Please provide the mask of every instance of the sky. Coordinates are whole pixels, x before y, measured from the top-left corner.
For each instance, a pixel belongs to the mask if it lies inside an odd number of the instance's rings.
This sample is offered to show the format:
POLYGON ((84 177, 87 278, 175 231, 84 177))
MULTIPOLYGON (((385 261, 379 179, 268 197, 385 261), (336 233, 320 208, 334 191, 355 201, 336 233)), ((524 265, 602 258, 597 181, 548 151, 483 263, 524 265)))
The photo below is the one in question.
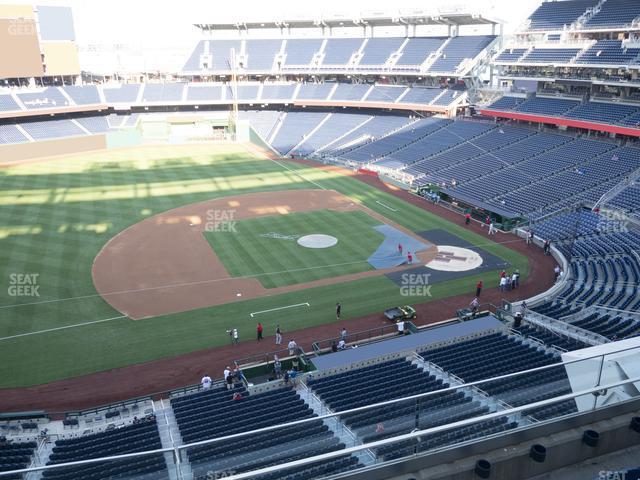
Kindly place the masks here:
POLYGON ((193 23, 240 21, 264 21, 300 17, 328 17, 336 15, 357 16, 361 12, 382 12, 391 15, 399 11, 424 10, 435 13, 459 9, 469 12, 480 12, 487 16, 502 20, 505 24, 505 32, 513 31, 540 4, 541 0, 395 0, 391 10, 389 0, 238 0, 234 1, 206 0, 103 0, 0 0, 0 3, 68 6, 72 8, 77 40, 81 50, 81 64, 86 69, 93 68, 82 63, 98 59, 97 51, 110 50, 110 59, 103 58, 102 62, 124 62, 125 55, 133 62, 143 62, 146 67, 170 68, 181 56, 183 62, 200 36, 193 23), (115 44, 115 50, 126 48, 128 54, 113 52, 115 44))

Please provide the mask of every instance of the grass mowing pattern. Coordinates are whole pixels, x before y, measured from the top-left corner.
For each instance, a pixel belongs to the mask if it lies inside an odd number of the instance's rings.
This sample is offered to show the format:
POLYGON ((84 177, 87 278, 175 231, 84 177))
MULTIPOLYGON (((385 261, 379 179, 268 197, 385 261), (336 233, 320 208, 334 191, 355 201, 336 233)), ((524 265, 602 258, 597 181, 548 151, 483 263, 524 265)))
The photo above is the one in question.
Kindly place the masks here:
MULTIPOLYGON (((241 339, 254 338, 255 322, 248 316, 251 312, 308 301, 311 305, 304 314, 285 316, 278 312, 261 315, 266 335, 272 334, 276 323, 280 323, 288 340, 292 331, 335 321, 335 301, 342 301, 344 319, 381 311, 390 306, 428 300, 402 297, 397 286, 383 276, 256 299, 139 321, 123 319, 5 340, 8 336, 94 321, 120 315, 96 294, 91 278, 91 267, 94 257, 106 242, 125 228, 151 215, 187 204, 209 199, 260 191, 315 188, 305 178, 329 189, 335 189, 413 231, 443 228, 477 245, 488 244, 485 238, 351 178, 301 165, 286 163, 288 170, 274 162, 257 159, 235 146, 192 145, 187 147, 163 146, 78 155, 59 160, 0 169, 0 308, 0 339, 0 387, 26 386, 223 345, 229 341, 226 328, 239 327, 241 339), (11 273, 39 273, 40 297, 13 297, 7 294, 11 273), (376 199, 399 211, 393 212, 377 204, 376 199), (47 303, 19 306, 34 301, 47 303)), ((432 285, 432 300, 474 291, 476 280, 491 281, 493 272, 485 273, 432 285)), ((484 248, 519 268, 524 279, 529 269, 526 258, 498 244, 484 248)))
POLYGON ((232 276, 255 276, 266 289, 365 271, 374 269, 366 260, 384 240, 384 236, 372 228, 380 223, 362 211, 340 212, 324 209, 315 211, 254 218, 235 222, 235 232, 204 232, 205 237, 232 276), (262 236, 271 232, 296 237, 318 233, 332 235, 338 239, 337 245, 323 249, 312 249, 301 246, 293 239, 270 238, 262 236))

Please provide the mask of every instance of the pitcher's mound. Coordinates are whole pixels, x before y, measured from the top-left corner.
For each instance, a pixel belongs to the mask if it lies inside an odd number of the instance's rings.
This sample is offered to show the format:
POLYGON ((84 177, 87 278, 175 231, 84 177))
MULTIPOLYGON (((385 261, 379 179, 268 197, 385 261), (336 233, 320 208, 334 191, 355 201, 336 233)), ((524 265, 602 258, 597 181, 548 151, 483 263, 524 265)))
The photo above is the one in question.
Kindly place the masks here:
POLYGON ((297 243, 302 246, 308 248, 328 248, 333 246, 338 243, 338 239, 332 236, 323 234, 313 234, 300 237, 297 241, 297 243))

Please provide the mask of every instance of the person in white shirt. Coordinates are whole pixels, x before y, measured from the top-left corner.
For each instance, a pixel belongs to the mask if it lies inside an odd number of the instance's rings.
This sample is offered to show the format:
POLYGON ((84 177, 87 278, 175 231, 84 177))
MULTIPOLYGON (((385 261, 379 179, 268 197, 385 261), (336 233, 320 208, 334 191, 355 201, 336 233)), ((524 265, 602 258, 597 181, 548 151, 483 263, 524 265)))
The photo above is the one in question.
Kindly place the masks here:
POLYGON ((560 274, 560 268, 557 264, 554 269, 555 276, 556 280, 559 278, 560 274))
POLYGON ((205 374, 202 379, 201 381, 202 387, 204 390, 208 390, 211 386, 212 382, 212 380, 209 376, 205 374))
POLYGON ((397 323, 397 328, 399 336, 404 334, 405 324, 404 320, 399 320, 397 323))
POLYGON ((516 273, 514 272, 512 275, 511 279, 511 283, 512 289, 515 289, 518 285, 518 277, 516 273))
POLYGON ((227 366, 224 371, 223 373, 225 382, 226 381, 228 377, 231 373, 231 370, 229 366, 227 366))
POLYGON ((338 344, 337 346, 338 350, 344 350, 346 345, 345 341, 341 339, 338 344))
POLYGON ((289 355, 292 356, 296 354, 297 344, 293 339, 288 343, 288 345, 289 355))
POLYGON ((232 342, 235 344, 239 343, 238 342, 238 331, 235 327, 232 331, 232 342))
POLYGON ((499 287, 500 285, 500 289, 502 292, 506 291, 507 284, 507 280, 506 275, 505 277, 501 277, 499 287))

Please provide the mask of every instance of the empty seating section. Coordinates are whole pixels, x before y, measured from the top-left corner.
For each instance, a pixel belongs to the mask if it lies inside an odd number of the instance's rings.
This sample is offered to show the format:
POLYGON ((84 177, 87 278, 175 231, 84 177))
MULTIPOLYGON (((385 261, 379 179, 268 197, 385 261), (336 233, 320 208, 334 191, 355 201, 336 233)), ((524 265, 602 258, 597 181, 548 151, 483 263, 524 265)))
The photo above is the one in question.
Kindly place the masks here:
POLYGON ((332 95, 330 100, 357 101, 361 101, 364 96, 370 88, 370 85, 356 84, 339 84, 335 90, 332 95))
POLYGON ((437 88, 432 88, 414 87, 409 90, 399 101, 401 103, 424 104, 428 104, 435 100, 442 92, 442 90, 437 88))
POLYGON ((21 110, 19 106, 16 102, 11 95, 5 94, 0 94, 0 111, 16 111, 21 110))
MULTIPOLYGON (((424 158, 427 163, 430 156, 437 154, 474 138, 492 129, 493 125, 483 123, 467 122, 447 122, 439 119, 434 122, 429 124, 429 129, 424 132, 429 134, 429 136, 423 136, 419 139, 403 148, 392 152, 385 156, 378 164, 389 167, 396 168, 401 165, 412 165, 424 158)), ((483 150, 474 146, 474 150, 476 154, 481 154, 483 150)))
POLYGON ((176 84, 172 83, 164 84, 152 83, 154 84, 144 84, 140 87, 143 89, 141 99, 142 102, 152 102, 175 101, 180 101, 182 96, 182 92, 185 85, 184 83, 180 83, 176 84))
POLYGON ((293 98, 296 88, 296 84, 270 85, 265 84, 263 87, 261 98, 267 100, 290 100, 293 98))
POLYGON ((358 64, 360 66, 380 66, 384 65, 392 54, 398 50, 405 40, 404 38, 398 37, 382 37, 378 38, 372 38, 368 39, 363 50, 363 54, 358 64))
POLYGON ((598 102, 587 102, 564 114, 566 117, 589 120, 604 123, 616 123, 622 120, 626 117, 639 112, 638 108, 630 105, 598 102))
POLYGON ((516 107, 515 111, 526 113, 532 113, 553 116, 562 115, 580 104, 579 100, 562 99, 556 98, 540 97, 536 96, 528 99, 516 107))
POLYGON ((611 205, 628 213, 632 214, 640 212, 640 185, 636 184, 628 187, 613 198, 610 202, 611 205))
POLYGON ((474 139, 472 143, 464 143, 449 150, 444 153, 434 156, 410 166, 406 171, 415 175, 425 174, 422 180, 439 184, 443 182, 447 183, 454 179, 458 182, 467 181, 483 175, 487 171, 497 170, 509 164, 490 152, 520 141, 534 133, 527 130, 505 126, 498 129, 494 129, 474 139))
POLYGON ((580 51, 578 48, 534 48, 520 61, 523 63, 567 63, 577 56, 580 51))
POLYGON ((332 83, 318 84, 308 83, 306 84, 301 84, 296 98, 298 99, 321 100, 325 100, 331 92, 336 85, 332 83))
POLYGON ((395 67, 400 70, 409 67, 414 67, 416 68, 425 63, 429 56, 438 50, 444 43, 447 39, 443 37, 434 37, 432 38, 425 37, 421 38, 410 38, 403 48, 400 56, 396 62, 395 67))
MULTIPOLYGON (((13 442, 0 445, 0 472, 23 469, 28 467, 31 461, 31 458, 37 445, 36 442, 13 442)), ((14 476, 4 476, 0 478, 5 479, 18 479, 23 478, 21 474, 14 476)))
POLYGON ((14 125, 9 124, 5 125, 0 124, 0 144, 6 144, 26 142, 30 140, 14 125))
MULTIPOLYGON (((182 68, 182 72, 194 72, 205 68, 201 61, 202 56, 205 51, 205 42, 208 47, 208 41, 202 40, 196 44, 194 49, 182 68)), ((209 63, 206 68, 210 67, 209 63)))
MULTIPOLYGON (((157 425, 154 417, 150 417, 137 424, 116 428, 99 433, 87 435, 69 439, 56 441, 49 459, 48 465, 119 455, 130 453, 147 451, 162 448, 157 425)), ((100 462, 43 471, 43 478, 59 480, 85 480, 89 478, 101 479, 114 478, 138 478, 148 474, 165 471, 162 478, 166 475, 166 464, 162 453, 107 462, 100 462)))
POLYGON ((534 308, 541 314, 568 321, 574 325, 594 332, 610 339, 621 339, 640 335, 640 317, 637 313, 640 306, 640 298, 636 295, 640 284, 640 259, 633 253, 640 248, 640 232, 632 226, 628 226, 617 219, 609 219, 593 212, 582 211, 561 214, 535 226, 536 231, 545 238, 554 239, 556 245, 570 261, 571 275, 564 290, 554 299, 534 308), (611 307, 617 310, 584 310, 590 307, 611 307))
MULTIPOLYGON (((184 442, 193 442, 255 430, 261 428, 315 417, 314 413, 293 389, 279 389, 260 394, 249 395, 243 387, 237 386, 232 392, 222 387, 172 399, 171 404, 184 442), (240 393, 242 400, 232 400, 233 393, 240 393)), ((190 448, 187 453, 196 478, 206 478, 206 473, 212 471, 232 471, 240 473, 346 448, 319 419, 302 425, 281 428, 236 439, 190 448)), ((301 479, 312 478, 312 474, 319 466, 328 474, 357 467, 358 461, 345 455, 336 461, 306 466, 300 471, 283 470, 272 476, 255 478, 281 479, 295 473, 301 479)))
POLYGON ((627 26, 631 24, 633 20, 640 16, 640 6, 636 0, 608 0, 602 4, 599 11, 588 20, 586 24, 586 28, 605 28, 621 26, 627 26))
POLYGON ((571 25, 574 22, 589 9, 595 6, 599 2, 596 0, 569 0, 560 2, 543 2, 529 18, 530 22, 529 29, 534 30, 546 30, 563 29, 563 27, 571 25))
MULTIPOLYGON (((406 150, 409 149, 415 155, 419 155, 413 161, 419 160, 422 150, 422 146, 434 138, 428 136, 434 132, 447 125, 449 121, 440 119, 426 118, 419 121, 411 125, 377 141, 366 144, 359 148, 340 154, 340 158, 360 163, 370 163, 392 154, 397 158, 401 158, 408 159, 412 158, 412 154, 406 150), (424 142, 417 142, 423 138, 424 142)), ((396 160, 392 162, 398 166, 403 164, 403 160, 396 160)), ((431 148, 437 148, 435 145, 431 148)))
POLYGON ((528 50, 524 48, 507 48, 498 55, 495 60, 498 62, 517 62, 528 50))
POLYGON ((91 133, 96 134, 105 133, 109 128, 106 117, 85 117, 77 118, 76 121, 83 127, 91 133))
POLYGON ((72 103, 62 94, 58 88, 54 87, 47 87, 38 92, 20 93, 16 94, 27 109, 55 108, 66 107, 72 103))
POLYGON ((376 85, 373 90, 371 90, 365 99, 368 102, 382 102, 389 103, 394 102, 405 92, 407 88, 403 86, 390 86, 376 85))
POLYGON ((428 68, 429 72, 454 72, 458 70, 465 59, 472 59, 479 55, 495 38, 494 36, 459 36, 453 38, 445 45, 436 61, 428 68))
MULTIPOLYGON (((309 385, 319 398, 323 400, 335 412, 427 392, 433 392, 450 387, 449 384, 427 373, 417 366, 402 358, 372 365, 309 381, 309 385)), ((416 428, 428 428, 488 413, 490 409, 461 391, 450 391, 428 396, 417 401, 401 402, 360 412, 342 415, 341 420, 355 432, 364 442, 368 442, 409 432, 416 428)), ((391 444, 388 448, 377 449, 376 454, 386 460, 399 446, 391 444)), ((424 437, 431 440, 430 449, 448 444, 436 436, 424 437)), ((462 433, 465 429, 455 429, 449 432, 462 433)))
POLYGON ((301 146, 297 150, 297 154, 306 155, 315 151, 327 145, 335 140, 343 134, 350 131, 371 117, 367 115, 353 114, 347 114, 333 113, 311 136, 307 138, 301 146))
POLYGON ((520 97, 503 96, 495 102, 488 106, 487 109, 498 110, 515 110, 519 105, 525 101, 525 99, 520 97))
POLYGON ((336 140, 330 147, 322 150, 322 154, 336 157, 369 142, 409 125, 412 121, 409 118, 387 115, 376 116, 376 117, 336 140))
POLYGON ((247 40, 245 46, 247 57, 247 64, 244 66, 246 71, 268 71, 272 70, 276 56, 280 52, 282 44, 282 40, 276 39, 265 39, 261 40, 247 40))
POLYGON ((209 69, 214 71, 229 72, 233 70, 232 65, 232 54, 235 54, 236 63, 238 62, 240 54, 241 42, 238 40, 213 40, 204 45, 206 50, 207 44, 210 48, 211 62, 209 65, 209 69))
POLYGON ((51 139, 59 137, 76 136, 82 136, 87 134, 71 120, 51 120, 49 121, 43 121, 24 123, 21 124, 22 128, 35 140, 42 140, 51 139))
POLYGON ((524 337, 530 337, 543 342, 548 345, 553 346, 568 351, 576 350, 592 346, 572 338, 535 325, 526 324, 518 328, 517 332, 524 337))
POLYGON ((496 37, 492 35, 474 36, 440 37, 389 37, 355 38, 335 37, 325 38, 254 39, 238 40, 205 40, 198 42, 182 69, 185 74, 201 72, 227 74, 231 71, 230 51, 234 48, 238 67, 247 73, 252 73, 307 69, 334 70, 382 70, 417 72, 429 59, 436 60, 427 70, 435 72, 450 73, 456 72, 464 60, 476 58, 496 37))
MULTIPOLYGON (((518 337, 496 333, 446 346, 417 352, 426 359, 467 382, 471 382, 561 362, 560 357, 528 344, 518 337)), ((478 387, 486 392, 514 406, 530 403, 569 393, 571 389, 564 368, 552 368, 537 372, 482 384, 478 387)), ((576 412, 575 403, 571 401, 563 409, 563 413, 576 412)), ((535 412, 530 413, 535 417, 535 412)))
POLYGON ((132 103, 136 101, 141 85, 137 84, 123 84, 117 87, 104 87, 103 91, 106 101, 110 103, 132 103))
POLYGON ((435 100, 431 102, 432 105, 436 105, 447 106, 449 105, 461 95, 465 92, 455 89, 445 89, 440 96, 435 99, 435 100))
POLYGON ((621 65, 637 63, 640 53, 640 49, 636 48, 628 48, 622 49, 622 40, 600 40, 590 48, 577 59, 577 63, 584 64, 598 64, 621 65))
POLYGON ((329 38, 326 43, 324 50, 324 57, 322 63, 323 66, 332 65, 346 65, 354 54, 360 49, 363 43, 364 39, 360 38, 329 38))
POLYGON ((284 156, 291 150, 306 136, 310 134, 315 127, 319 125, 322 120, 326 117, 326 114, 320 114, 309 112, 289 112, 285 117, 271 145, 284 156))
POLYGON ((289 39, 284 41, 286 42, 286 47, 285 51, 286 55, 285 60, 285 68, 294 66, 309 66, 313 60, 314 56, 321 48, 323 41, 322 39, 289 39))
POLYGON ((101 103, 99 93, 97 87, 94 85, 87 85, 85 86, 65 86, 64 89, 68 96, 72 98, 74 102, 78 105, 91 104, 97 104, 101 103))
POLYGON ((238 85, 235 93, 234 90, 231 86, 227 87, 226 94, 227 101, 235 98, 239 101, 256 101, 258 95, 259 89, 259 85, 238 85))
POLYGON ((186 83, 149 83, 144 86, 142 97, 142 102, 177 102, 181 101, 186 83))
POLYGON ((222 85, 201 86, 199 85, 189 85, 187 93, 187 101, 217 101, 221 100, 222 94, 222 85))
POLYGON ((487 107, 487 109, 539 114, 551 116, 559 116, 600 123, 617 124, 634 127, 640 126, 640 106, 614 102, 592 101, 581 102, 574 99, 558 98, 535 96, 525 100, 518 97, 504 96, 487 107))
POLYGON ((280 115, 280 112, 270 111, 239 111, 239 118, 243 120, 248 120, 252 126, 263 139, 269 138, 270 134, 280 115))

